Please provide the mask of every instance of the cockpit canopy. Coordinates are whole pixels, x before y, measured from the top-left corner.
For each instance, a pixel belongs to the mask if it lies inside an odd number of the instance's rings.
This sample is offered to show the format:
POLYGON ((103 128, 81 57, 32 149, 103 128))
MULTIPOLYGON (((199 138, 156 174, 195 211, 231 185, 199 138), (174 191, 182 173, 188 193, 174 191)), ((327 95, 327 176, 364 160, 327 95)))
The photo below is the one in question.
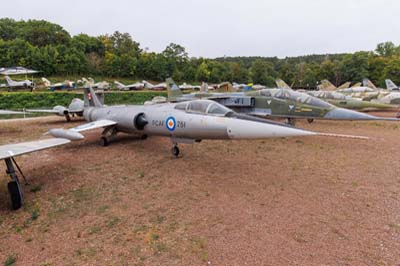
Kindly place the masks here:
POLYGON ((303 93, 288 89, 266 89, 259 92, 261 96, 280 98, 280 99, 296 101, 297 102, 314 106, 325 108, 330 108, 334 107, 330 104, 324 101, 312 96, 303 93))
POLYGON ((184 102, 176 104, 175 109, 182 110, 188 113, 192 113, 199 114, 217 116, 227 116, 227 114, 234 112, 230 109, 216 102, 209 100, 193 100, 195 101, 184 102))

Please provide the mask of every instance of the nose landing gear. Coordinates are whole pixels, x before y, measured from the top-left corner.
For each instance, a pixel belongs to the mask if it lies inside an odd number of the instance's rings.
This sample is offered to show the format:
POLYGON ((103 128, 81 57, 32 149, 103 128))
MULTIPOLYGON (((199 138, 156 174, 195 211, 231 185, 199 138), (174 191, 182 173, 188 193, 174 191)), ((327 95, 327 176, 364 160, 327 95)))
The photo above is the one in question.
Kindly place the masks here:
POLYGON ((180 151, 176 143, 175 142, 171 150, 172 154, 177 158, 179 155, 180 151))

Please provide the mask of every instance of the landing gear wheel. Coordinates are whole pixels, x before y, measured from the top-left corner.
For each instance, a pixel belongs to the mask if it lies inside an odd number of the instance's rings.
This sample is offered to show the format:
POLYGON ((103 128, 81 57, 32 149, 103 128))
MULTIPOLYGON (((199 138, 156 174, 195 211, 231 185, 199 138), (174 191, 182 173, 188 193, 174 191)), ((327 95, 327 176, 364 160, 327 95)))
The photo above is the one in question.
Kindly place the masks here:
POLYGON ((314 119, 310 118, 309 119, 308 117, 307 122, 311 124, 312 123, 314 122, 314 119))
POLYGON ((180 152, 179 148, 177 146, 173 146, 171 150, 172 154, 176 157, 178 157, 180 152))
POLYGON ((107 138, 105 137, 101 137, 100 141, 100 145, 104 147, 108 146, 109 144, 109 142, 107 138))
POLYGON ((295 126, 296 121, 294 120, 296 119, 291 118, 287 118, 286 120, 286 124, 293 126, 295 126))
POLYGON ((70 122, 71 121, 71 117, 68 115, 65 116, 67 122, 70 122))
POLYGON ((146 140, 148 137, 148 135, 146 134, 143 135, 142 134, 140 138, 143 140, 146 140))
POLYGON ((19 182, 14 180, 15 181, 10 181, 8 184, 8 190, 10 195, 12 207, 14 211, 22 207, 23 201, 23 197, 21 188, 19 182))

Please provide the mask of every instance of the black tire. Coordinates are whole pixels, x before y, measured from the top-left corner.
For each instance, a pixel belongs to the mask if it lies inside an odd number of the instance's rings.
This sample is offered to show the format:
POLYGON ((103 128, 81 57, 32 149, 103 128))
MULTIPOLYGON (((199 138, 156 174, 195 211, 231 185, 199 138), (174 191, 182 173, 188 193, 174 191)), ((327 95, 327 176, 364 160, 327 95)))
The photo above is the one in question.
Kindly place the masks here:
POLYGON ((16 181, 10 181, 8 184, 8 190, 10 195, 12 207, 14 211, 22 207, 23 201, 23 197, 21 188, 18 182, 16 181))
POLYGON ((312 123, 314 122, 314 119, 310 118, 309 119, 308 117, 307 122, 311 124, 312 123))
POLYGON ((107 138, 105 137, 101 137, 100 141, 100 145, 104 147, 108 146, 109 144, 109 142, 107 138))
POLYGON ((294 120, 296 119, 291 118, 287 118, 286 120, 286 124, 293 126, 295 126, 296 121, 294 120))
POLYGON ((143 135, 142 134, 140 138, 143 140, 146 140, 148 137, 148 135, 146 134, 143 135))
POLYGON ((174 156, 177 157, 179 156, 180 151, 178 147, 177 146, 173 146, 175 147, 172 147, 171 151, 174 156))
POLYGON ((67 122, 70 122, 71 121, 71 117, 68 115, 65 116, 67 122))

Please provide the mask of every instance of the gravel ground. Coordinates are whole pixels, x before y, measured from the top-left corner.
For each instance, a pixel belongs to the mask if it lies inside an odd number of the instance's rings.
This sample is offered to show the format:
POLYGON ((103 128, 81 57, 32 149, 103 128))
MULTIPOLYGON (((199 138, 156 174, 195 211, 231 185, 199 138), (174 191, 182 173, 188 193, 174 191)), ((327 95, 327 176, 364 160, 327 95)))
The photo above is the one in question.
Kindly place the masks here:
MULTIPOLYGON (((16 265, 399 265, 400 261, 400 143, 400 124, 395 122, 352 122, 318 121, 312 124, 300 121, 297 126, 315 131, 368 136, 371 140, 360 140, 326 137, 312 137, 247 141, 205 141, 192 145, 181 145, 182 158, 174 159, 170 153, 171 144, 167 138, 156 137, 140 140, 123 135, 108 147, 100 147, 98 143, 100 131, 89 132, 84 141, 16 158, 32 184, 24 187, 27 205, 17 212, 10 211, 8 195, 6 191, 7 175, 0 176, 0 263, 16 258, 16 265)), ((0 123, 0 144, 41 138, 49 128, 74 126, 81 122, 66 123, 59 117, 21 121, 4 121, 0 123)), ((5 168, 1 163, 0 170, 4 174, 5 168)))

